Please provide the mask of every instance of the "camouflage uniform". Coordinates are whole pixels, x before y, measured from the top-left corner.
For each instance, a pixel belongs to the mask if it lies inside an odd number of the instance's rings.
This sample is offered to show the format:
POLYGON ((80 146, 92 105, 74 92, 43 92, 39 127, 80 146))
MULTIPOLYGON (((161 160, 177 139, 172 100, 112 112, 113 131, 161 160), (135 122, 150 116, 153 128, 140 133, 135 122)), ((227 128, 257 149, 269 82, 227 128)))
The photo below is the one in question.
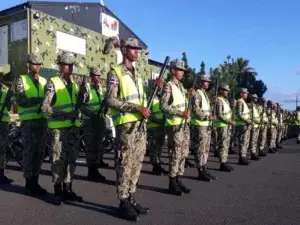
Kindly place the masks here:
MULTIPOLYGON (((248 106, 244 103, 243 105, 243 99, 241 99, 237 101, 236 112, 236 116, 238 121, 242 121, 244 125, 238 125, 237 123, 236 127, 238 132, 239 142, 239 154, 240 160, 243 159, 248 166, 248 161, 246 160, 248 147, 249 147, 250 133, 250 127, 246 124, 251 124, 251 120, 249 115, 249 117, 243 113, 247 110, 243 107, 248 106)), ((242 91, 248 93, 247 89, 242 89, 242 91)))
POLYGON ((6 149, 8 141, 8 131, 9 133, 8 125, 8 121, 3 120, 3 116, 6 116, 7 120, 9 120, 7 113, 11 107, 12 103, 11 98, 13 94, 11 90, 6 90, 2 84, 0 82, 1 94, 1 98, 3 94, 4 96, 4 92, 6 92, 6 99, 3 99, 5 103, 1 106, 0 113, 0 118, 1 116, 0 123, 0 184, 8 184, 12 182, 12 180, 8 178, 4 175, 4 171, 6 163, 6 149), (7 114, 7 115, 3 115, 6 114, 7 114))
POLYGON ((269 150, 272 154, 272 151, 275 151, 276 147, 277 130, 276 125, 277 127, 278 122, 276 118, 276 114, 274 110, 270 108, 267 109, 267 113, 270 123, 269 121, 268 130, 268 140, 269 150))
POLYGON ((252 157, 256 156, 257 154, 257 150, 258 142, 260 123, 261 123, 260 118, 258 111, 258 107, 257 104, 251 103, 250 106, 251 108, 254 107, 251 111, 251 116, 253 119, 253 123, 255 123, 251 126, 250 135, 250 141, 249 146, 252 157), (255 109, 258 114, 257 117, 255 117, 254 112, 255 109), (257 127, 254 126, 256 125, 257 127))
MULTIPOLYGON (((81 201, 81 197, 76 195, 72 190, 72 182, 76 167, 76 160, 78 156, 79 146, 79 128, 75 125, 80 117, 79 111, 75 110, 73 105, 71 112, 66 112, 52 107, 57 103, 58 90, 55 90, 55 85, 51 79, 49 79, 46 86, 46 91, 44 100, 42 104, 42 112, 48 120, 48 126, 52 119, 52 118, 58 121, 62 121, 71 120, 74 125, 70 127, 54 128, 49 128, 50 158, 51 163, 52 179, 54 186, 55 193, 54 204, 60 205, 63 199, 72 201, 76 200, 81 201), (62 182, 63 184, 63 193, 61 187, 62 182)), ((68 93, 72 102, 76 101, 72 96, 78 97, 78 91, 71 76, 70 82, 64 79, 63 75, 58 75, 57 78, 62 82, 68 93)), ((73 56, 66 54, 58 55, 57 63, 63 65, 73 65, 75 61, 73 56)))
MULTIPOLYGON (((26 185, 25 185, 28 189, 33 190, 32 186, 38 187, 32 184, 37 183, 44 157, 45 152, 46 136, 47 127, 46 125, 46 121, 43 117, 38 119, 30 119, 21 121, 22 138, 22 142, 24 147, 23 154, 23 161, 24 165, 23 170, 23 175, 26 180, 26 185)), ((21 117, 20 107, 30 110, 32 109, 30 108, 38 105, 42 103, 43 98, 40 93, 44 93, 44 89, 39 80, 44 79, 40 75, 37 81, 32 75, 28 75, 28 79, 30 79, 37 91, 37 97, 27 97, 25 87, 29 84, 25 84, 21 77, 17 79, 14 89, 16 102, 19 107, 19 116, 21 117)), ((41 65, 43 60, 41 57, 33 54, 29 54, 27 60, 29 63, 41 65)), ((35 113, 40 114, 40 109, 39 107, 35 113)), ((43 194, 46 191, 43 189, 43 194)), ((37 188, 41 191, 40 187, 37 188)))
POLYGON ((264 114, 266 114, 266 112, 264 108, 262 108, 264 107, 260 105, 259 104, 258 109, 260 116, 262 119, 261 126, 260 124, 259 131, 258 146, 260 153, 264 150, 267 136, 267 121, 264 121, 264 114))
MULTIPOLYGON (((227 163, 228 157, 229 142, 230 140, 229 131, 229 127, 227 126, 225 127, 218 127, 216 128, 217 138, 217 142, 219 159, 220 163, 227 163)), ((228 119, 224 116, 223 111, 224 107, 222 101, 218 100, 216 104, 216 115, 218 119, 219 120, 223 122, 228 124, 231 120, 232 119, 228 119)), ((224 98, 224 100, 228 102, 227 99, 224 98)))
POLYGON ((278 121, 277 132, 276 145, 278 148, 282 148, 282 146, 280 144, 282 140, 283 134, 284 125, 283 122, 283 115, 280 109, 278 109, 277 112, 277 117, 278 121))
MULTIPOLYGON (((191 125, 191 136, 192 142, 196 144, 194 151, 193 149, 194 158, 195 156, 196 167, 200 168, 201 167, 205 165, 206 165, 209 155, 210 147, 211 133, 210 126, 197 126, 191 125)), ((193 117, 198 119, 202 121, 209 121, 210 119, 210 114, 208 114, 202 110, 201 106, 201 102, 204 101, 201 96, 197 91, 195 95, 192 99, 192 109, 193 117)), ((205 91, 202 91, 206 97, 206 100, 209 105, 209 100, 205 91)))
MULTIPOLYGON (((84 140, 86 144, 86 161, 89 169, 88 174, 89 179, 96 181, 106 181, 105 177, 98 172, 98 168, 101 166, 109 166, 103 162, 103 158, 104 150, 102 145, 106 127, 105 124, 105 119, 100 117, 103 116, 103 112, 99 112, 103 99, 103 94, 100 85, 92 83, 88 85, 88 90, 84 93, 83 102, 81 110, 83 114, 83 126, 84 140), (96 93, 97 96, 92 96, 92 93, 96 93), (93 101, 91 105, 88 102, 93 101), (94 99, 91 99, 91 95, 94 99)), ((100 76, 101 72, 99 67, 91 67, 90 74, 94 76, 100 76)))

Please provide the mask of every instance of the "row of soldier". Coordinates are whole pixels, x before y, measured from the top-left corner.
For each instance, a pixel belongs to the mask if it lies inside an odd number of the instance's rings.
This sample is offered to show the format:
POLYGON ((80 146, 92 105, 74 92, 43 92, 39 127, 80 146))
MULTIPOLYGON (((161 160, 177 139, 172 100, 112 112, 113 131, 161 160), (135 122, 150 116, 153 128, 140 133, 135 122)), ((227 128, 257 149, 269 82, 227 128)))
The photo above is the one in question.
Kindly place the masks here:
POLYGON ((147 109, 147 98, 142 79, 133 65, 137 59, 140 48, 137 40, 133 38, 121 39, 121 51, 123 55, 123 62, 119 65, 113 65, 107 77, 107 85, 110 91, 105 94, 101 91, 100 68, 91 67, 89 82, 80 86, 77 85, 72 76, 75 59, 72 55, 64 54, 58 56, 59 73, 47 80, 39 75, 42 58, 34 54, 30 54, 27 59, 29 74, 21 75, 15 83, 14 93, 6 87, 2 84, 1 109, 1 152, 0 160, 1 172, 0 177, 1 183, 8 183, 12 181, 4 175, 5 145, 7 141, 8 117, 8 111, 11 106, 11 98, 14 94, 18 108, 22 131, 24 148, 24 177, 26 181, 25 187, 32 196, 44 196, 47 191, 39 185, 39 176, 44 156, 45 144, 49 142, 52 177, 54 188, 54 204, 59 205, 65 201, 82 201, 82 197, 77 195, 73 190, 73 178, 75 171, 79 147, 79 129, 83 128, 84 133, 91 135, 86 152, 86 158, 88 166, 88 177, 95 181, 105 181, 106 178, 99 173, 98 168, 108 166, 101 160, 101 143, 104 133, 103 115, 107 109, 102 110, 104 104, 107 106, 116 131, 115 158, 115 165, 117 177, 117 196, 120 201, 119 209, 122 217, 131 220, 137 220, 140 215, 149 213, 150 209, 139 204, 135 199, 136 186, 140 175, 142 164, 146 150, 147 136, 152 139, 150 149, 150 158, 153 165, 153 173, 158 175, 166 172, 161 165, 160 156, 166 133, 168 138, 169 168, 169 193, 179 196, 192 192, 182 183, 185 167, 185 161, 189 153, 190 142, 194 143, 192 150, 195 157, 196 166, 199 172, 198 179, 209 181, 217 178, 208 172, 206 165, 210 149, 211 135, 215 141, 215 154, 220 160, 220 170, 229 172, 233 170, 227 163, 229 149, 234 138, 230 141, 233 132, 239 140, 239 163, 243 165, 249 165, 247 157, 248 146, 250 141, 251 158, 256 160, 261 156, 265 156, 264 148, 267 132, 269 132, 269 152, 276 152, 279 145, 283 129, 281 113, 270 103, 265 107, 264 101, 257 105, 257 96, 253 95, 253 105, 245 103, 248 93, 246 89, 242 89, 233 111, 227 99, 229 89, 228 85, 224 85, 219 89, 219 93, 214 102, 216 109, 212 115, 211 104, 206 92, 211 78, 203 75, 199 80, 199 89, 186 91, 180 81, 184 75, 185 70, 184 63, 177 61, 172 62, 170 66, 172 77, 170 81, 166 83, 159 77, 154 83, 163 90, 155 98, 151 110, 147 109), (191 110, 187 108, 187 96, 191 96, 191 110), (143 118, 148 118, 147 123, 140 128, 143 118), (187 120, 189 125, 185 126, 187 120))

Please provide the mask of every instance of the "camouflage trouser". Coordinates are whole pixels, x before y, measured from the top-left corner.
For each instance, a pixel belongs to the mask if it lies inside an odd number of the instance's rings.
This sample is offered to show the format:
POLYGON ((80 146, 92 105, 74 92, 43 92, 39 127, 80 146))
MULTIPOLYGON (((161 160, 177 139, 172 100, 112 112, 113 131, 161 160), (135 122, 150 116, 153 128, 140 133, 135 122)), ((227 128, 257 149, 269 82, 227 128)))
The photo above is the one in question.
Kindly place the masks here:
POLYGON ((228 129, 228 135, 229 141, 228 143, 229 147, 233 148, 236 140, 236 132, 237 134, 235 126, 229 126, 228 129))
POLYGON ((119 200, 127 198, 132 194, 136 192, 136 185, 139 179, 140 174, 144 157, 146 150, 146 135, 145 128, 138 132, 138 127, 141 122, 135 122, 131 123, 127 123, 116 127, 116 137, 115 158, 117 181, 117 195, 119 200))
POLYGON ((163 127, 159 127, 157 128, 151 128, 147 129, 147 140, 148 145, 147 147, 149 150, 150 161, 152 165, 161 163, 161 159, 160 158, 162 150, 162 148, 165 142, 165 131, 163 127))
POLYGON ((0 122, 0 169, 4 169, 5 168, 6 160, 6 148, 8 140, 8 123, 2 122, 0 122))
POLYGON ((268 126, 268 142, 269 148, 276 148, 276 143, 277 133, 277 129, 274 125, 274 127, 268 126))
POLYGON ((247 151, 249 146, 250 134, 250 128, 247 126, 236 126, 237 132, 238 130, 239 146, 239 157, 246 157, 247 155, 247 151))
POLYGON ((68 183, 72 182, 72 179, 75 172, 76 166, 76 160, 78 156, 79 146, 79 128, 75 127, 69 127, 71 128, 49 129, 50 147, 50 155, 51 167, 53 182, 57 184, 64 182, 64 183, 68 183))
POLYGON ((279 125, 277 128, 277 133, 276 144, 279 145, 281 141, 283 132, 283 128, 282 125, 279 125))
POLYGON ((194 143, 194 147, 193 152, 195 160, 196 166, 199 168, 207 163, 208 158, 209 156, 210 146, 211 136, 211 132, 210 127, 206 126, 198 126, 200 127, 195 126, 191 126, 191 132, 190 130, 192 142, 194 143))
POLYGON ((86 162, 88 166, 89 167, 96 164, 99 164, 102 159, 103 159, 103 155, 104 151, 103 152, 102 142, 104 134, 104 130, 102 131, 98 129, 95 129, 95 124, 92 123, 92 120, 84 120, 83 126, 84 136, 83 134, 83 139, 86 144, 86 162))
POLYGON ((213 150, 216 155, 218 153, 217 138, 217 131, 215 127, 213 127, 211 134, 212 141, 213 145, 213 150))
POLYGON ((285 124, 284 127, 284 136, 283 137, 287 138, 288 134, 288 124, 285 124))
POLYGON ((260 151, 264 150, 267 137, 267 127, 268 126, 264 125, 260 127, 259 134, 258 144, 259 148, 260 151))
POLYGON ((229 128, 227 127, 218 127, 216 130, 217 148, 220 163, 226 163, 228 159, 228 155, 229 145, 230 138, 228 134, 229 130, 229 128))
POLYGON ((181 176, 184 174, 185 166, 185 161, 188 156, 189 153, 190 137, 189 127, 187 125, 185 130, 183 126, 184 125, 176 125, 178 126, 173 126, 167 127, 168 142, 169 158, 169 176, 172 177, 181 176))
POLYGON ((23 154, 23 161, 24 165, 23 170, 23 175, 25 179, 36 176, 40 174, 42 164, 44 159, 46 142, 46 132, 47 130, 46 125, 46 121, 42 120, 30 120, 26 121, 22 121, 21 125, 22 135, 22 142, 24 147, 23 154))
POLYGON ((258 141, 259 134, 260 128, 258 127, 256 128, 251 128, 250 135, 250 143, 249 145, 250 151, 252 154, 256 154, 257 153, 258 141))

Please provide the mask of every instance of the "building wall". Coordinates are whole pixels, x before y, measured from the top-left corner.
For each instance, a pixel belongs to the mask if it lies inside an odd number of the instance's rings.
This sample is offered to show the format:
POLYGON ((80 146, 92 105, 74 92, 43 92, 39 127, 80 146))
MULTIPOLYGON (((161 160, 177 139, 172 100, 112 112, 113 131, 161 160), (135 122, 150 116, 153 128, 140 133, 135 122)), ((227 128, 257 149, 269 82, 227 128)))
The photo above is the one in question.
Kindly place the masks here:
POLYGON ((11 83, 15 77, 27 71, 26 67, 26 63, 24 63, 24 59, 26 59, 28 48, 28 41, 27 37, 20 40, 12 41, 11 39, 12 33, 11 28, 12 30, 12 23, 16 22, 17 21, 26 20, 27 18, 27 10, 24 10, 24 11, 11 15, 0 18, 0 26, 3 26, 8 25, 8 62, 11 66, 11 73, 8 74, 4 79, 8 84, 12 84, 11 83))
MULTIPOLYGON (((88 73, 88 68, 91 66, 99 66, 102 70, 103 78, 106 78, 108 72, 112 64, 116 63, 116 55, 114 49, 107 55, 102 52, 104 48, 106 37, 99 33, 68 22, 39 11, 31 9, 31 52, 40 54, 44 58, 44 63, 42 72, 45 77, 53 76, 57 72, 58 68, 55 62, 57 55, 63 51, 56 48, 56 44, 57 40, 56 33, 58 31, 78 37, 86 40, 86 55, 78 54, 74 54, 76 61, 74 69, 74 73, 80 75, 84 75, 88 73), (36 19, 34 18, 35 13, 39 13, 40 18, 36 19)), ((147 60, 144 49, 140 54, 139 60, 136 64, 139 72, 145 77, 145 69, 147 60)))

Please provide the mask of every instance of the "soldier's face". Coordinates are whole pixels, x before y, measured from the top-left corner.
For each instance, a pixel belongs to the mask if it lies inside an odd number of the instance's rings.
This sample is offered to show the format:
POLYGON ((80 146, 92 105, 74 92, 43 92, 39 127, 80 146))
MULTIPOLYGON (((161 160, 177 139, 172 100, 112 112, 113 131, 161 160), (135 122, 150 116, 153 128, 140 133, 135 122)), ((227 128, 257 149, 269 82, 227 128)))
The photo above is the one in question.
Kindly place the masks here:
POLYGON ((125 57, 131 61, 133 61, 131 62, 137 61, 138 57, 138 49, 129 47, 127 47, 125 53, 125 57))
POLYGON ((184 71, 182 70, 176 69, 172 69, 173 76, 179 81, 181 80, 184 74, 184 71))
POLYGON ((92 76, 91 78, 92 82, 96 84, 100 84, 101 82, 100 76, 92 76))
POLYGON ((68 65, 65 64, 61 65, 61 72, 66 75, 71 75, 73 72, 73 65, 68 65))
POLYGON ((209 86, 209 82, 207 81, 203 81, 202 84, 202 88, 206 90, 207 90, 209 86))
POLYGON ((248 97, 248 93, 244 93, 243 91, 242 95, 243 99, 247 99, 248 97))
POLYGON ((255 98, 253 100, 254 103, 257 103, 258 100, 255 98))
POLYGON ((31 64, 30 62, 29 67, 30 72, 34 73, 36 73, 34 74, 39 73, 40 69, 40 65, 38 64, 31 64))
POLYGON ((224 97, 228 97, 228 95, 229 91, 227 90, 223 90, 222 92, 224 97))

